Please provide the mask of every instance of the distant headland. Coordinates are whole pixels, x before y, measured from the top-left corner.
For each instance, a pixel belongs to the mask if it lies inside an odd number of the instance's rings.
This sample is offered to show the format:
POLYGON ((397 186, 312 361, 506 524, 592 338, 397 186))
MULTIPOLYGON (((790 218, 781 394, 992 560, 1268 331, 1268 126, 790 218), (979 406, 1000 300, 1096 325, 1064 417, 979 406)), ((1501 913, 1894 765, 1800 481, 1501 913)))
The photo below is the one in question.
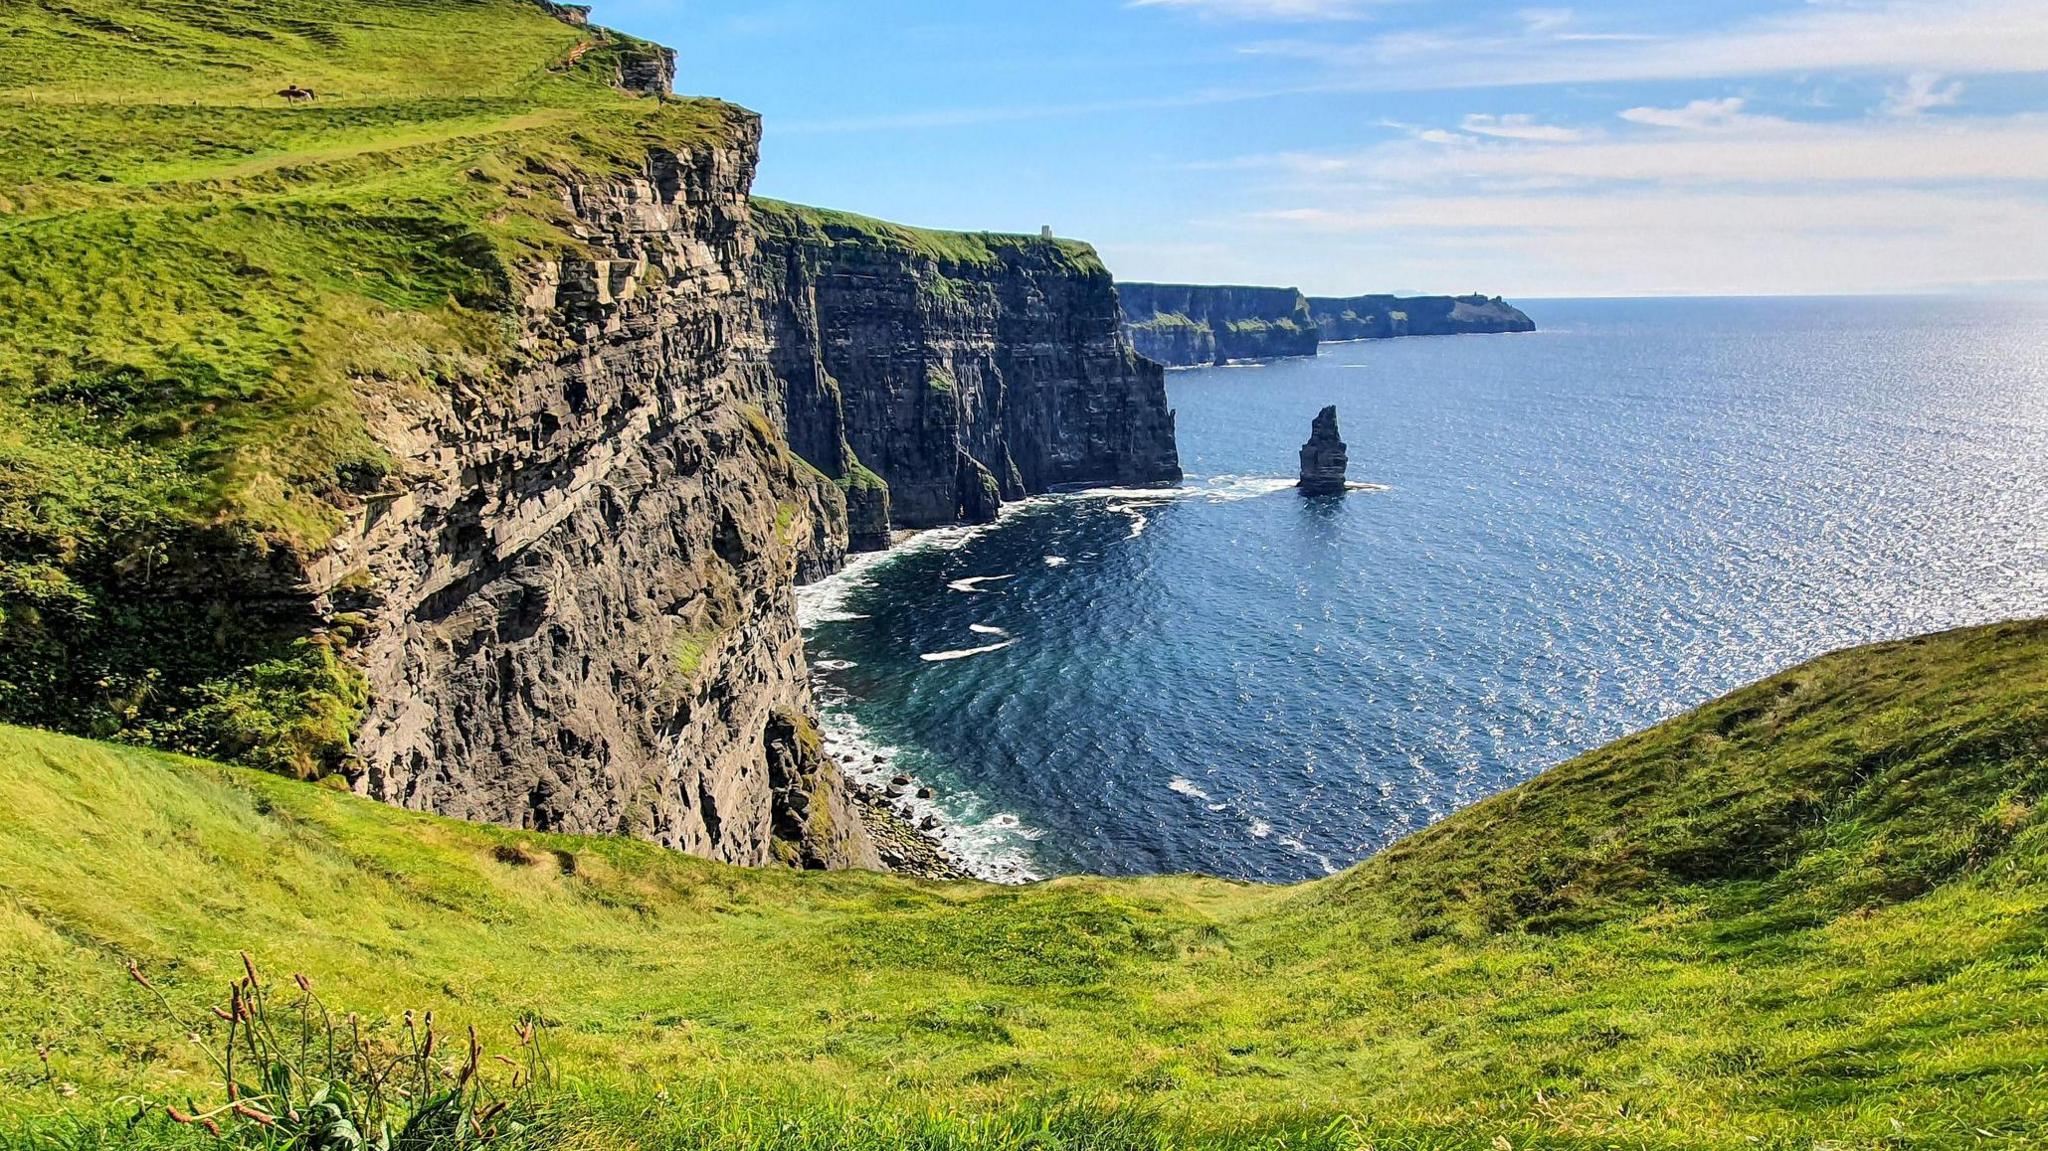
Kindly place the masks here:
POLYGON ((1320 343, 1424 335, 1487 334, 1535 331, 1536 325, 1524 312, 1500 298, 1481 295, 1402 297, 1381 294, 1350 297, 1309 297, 1294 288, 1124 283, 1118 284, 1125 329, 1138 353, 1169 367, 1188 367, 1267 358, 1316 355, 1320 343))

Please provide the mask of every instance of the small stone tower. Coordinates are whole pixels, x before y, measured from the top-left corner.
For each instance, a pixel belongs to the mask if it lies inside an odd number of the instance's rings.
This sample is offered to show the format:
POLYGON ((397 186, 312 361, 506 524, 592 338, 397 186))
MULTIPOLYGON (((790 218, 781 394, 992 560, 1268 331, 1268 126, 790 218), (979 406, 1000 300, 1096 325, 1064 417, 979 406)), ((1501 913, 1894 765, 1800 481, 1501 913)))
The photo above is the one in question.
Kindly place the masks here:
POLYGON ((1336 405, 1324 408, 1314 420, 1310 438, 1300 451, 1301 468, 1298 488, 1306 495, 1341 494, 1347 489, 1348 450, 1339 433, 1336 405))

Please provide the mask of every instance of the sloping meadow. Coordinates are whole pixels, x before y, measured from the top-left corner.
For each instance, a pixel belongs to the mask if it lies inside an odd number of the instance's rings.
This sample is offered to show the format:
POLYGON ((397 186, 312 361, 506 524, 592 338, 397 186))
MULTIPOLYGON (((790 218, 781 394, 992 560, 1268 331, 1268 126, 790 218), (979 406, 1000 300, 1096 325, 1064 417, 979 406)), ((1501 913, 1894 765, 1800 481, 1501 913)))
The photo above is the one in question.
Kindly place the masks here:
POLYGON ((2036 812, 2047 773, 2048 627, 2031 623, 1970 631, 1828 657, 1558 768, 1333 880, 1288 889, 1188 878, 1062 881, 1024 889, 724 868, 628 841, 531 835, 402 813, 315 785, 19 730, 0 733, 0 941, 7 951, 0 1106, 29 1121, 18 1140, 40 1146, 82 1121, 92 1136, 175 1143, 193 1134, 159 1112, 217 1095, 200 1058, 125 970, 130 960, 191 1018, 241 974, 245 949, 278 986, 303 973, 329 1004, 379 1026, 432 1009, 449 1035, 475 1024, 487 1052, 512 1054, 520 1025, 540 1023, 556 1068, 526 1136, 552 1145, 725 1146, 1365 1146, 1776 1147, 2027 1146, 2044 1123, 2043 836, 2036 812))

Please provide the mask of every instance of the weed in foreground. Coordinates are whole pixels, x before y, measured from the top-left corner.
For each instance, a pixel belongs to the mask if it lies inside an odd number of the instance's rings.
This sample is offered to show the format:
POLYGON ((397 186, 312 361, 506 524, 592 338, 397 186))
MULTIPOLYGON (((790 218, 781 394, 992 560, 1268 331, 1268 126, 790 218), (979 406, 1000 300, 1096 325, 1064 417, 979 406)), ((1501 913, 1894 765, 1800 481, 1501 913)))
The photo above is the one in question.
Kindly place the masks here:
POLYGON ((535 1130, 536 1092, 552 1079, 537 1021, 520 1022, 514 1054, 490 1056, 511 1070, 507 1081, 495 1085, 487 1072, 485 1045, 474 1026, 452 1048, 436 1029, 432 1013, 406 1012, 398 1025, 366 1025, 354 1012, 338 1018, 322 1002, 304 975, 293 975, 296 994, 281 1004, 247 953, 243 954, 244 976, 229 987, 225 1005, 211 1005, 210 1018, 195 1027, 133 962, 128 973, 155 996, 165 1013, 209 1059, 221 1079, 222 1098, 180 1105, 136 1099, 138 1118, 158 1108, 174 1123, 205 1131, 218 1145, 252 1151, 435 1151, 525 1145, 535 1130))

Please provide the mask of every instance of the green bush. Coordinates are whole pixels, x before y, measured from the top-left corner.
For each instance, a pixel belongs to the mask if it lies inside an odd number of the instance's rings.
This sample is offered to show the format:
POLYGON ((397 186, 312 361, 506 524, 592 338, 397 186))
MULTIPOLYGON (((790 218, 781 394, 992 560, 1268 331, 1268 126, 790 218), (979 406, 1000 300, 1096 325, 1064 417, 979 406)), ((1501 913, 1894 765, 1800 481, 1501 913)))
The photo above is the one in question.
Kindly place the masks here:
POLYGON ((362 672, 336 652, 336 644, 325 636, 294 641, 287 656, 258 663, 230 677, 203 685, 197 693, 203 702, 171 727, 164 742, 196 754, 302 778, 315 778, 341 767, 352 752, 353 735, 368 705, 368 687, 362 672))

